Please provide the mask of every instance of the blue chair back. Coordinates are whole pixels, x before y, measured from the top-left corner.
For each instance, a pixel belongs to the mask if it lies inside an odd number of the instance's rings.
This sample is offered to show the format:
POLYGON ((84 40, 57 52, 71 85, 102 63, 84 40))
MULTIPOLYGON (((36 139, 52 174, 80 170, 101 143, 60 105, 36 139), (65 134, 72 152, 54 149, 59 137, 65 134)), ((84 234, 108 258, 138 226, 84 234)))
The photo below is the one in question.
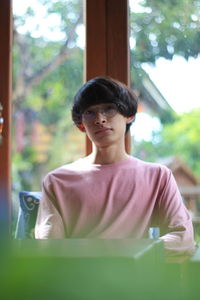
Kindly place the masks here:
POLYGON ((34 231, 36 220, 39 203, 41 199, 41 192, 20 191, 19 196, 19 203, 20 203, 17 223, 15 235, 15 238, 22 239, 33 239, 34 237, 34 231))

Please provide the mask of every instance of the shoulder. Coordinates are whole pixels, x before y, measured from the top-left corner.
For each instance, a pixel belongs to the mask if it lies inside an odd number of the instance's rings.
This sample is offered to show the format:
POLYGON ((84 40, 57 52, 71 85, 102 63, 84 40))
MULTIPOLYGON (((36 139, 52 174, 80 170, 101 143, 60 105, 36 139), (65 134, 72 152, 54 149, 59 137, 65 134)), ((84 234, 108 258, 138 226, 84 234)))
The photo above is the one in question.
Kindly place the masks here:
POLYGON ((141 180, 139 181, 142 182, 148 183, 149 187, 152 186, 156 187, 161 191, 165 190, 169 192, 169 189, 173 191, 177 190, 177 184, 174 177, 172 172, 169 168, 162 164, 158 163, 148 162, 140 160, 141 159, 134 158, 136 167, 136 173, 137 177, 141 180))
POLYGON ((63 165, 53 170, 52 170, 46 174, 43 180, 43 183, 50 184, 53 180, 60 179, 62 179, 61 180, 73 175, 78 174, 82 168, 82 159, 81 159, 74 161, 74 162, 63 165))
POLYGON ((152 172, 159 172, 164 174, 168 174, 171 173, 170 169, 164 165, 159 163, 151 162, 144 161, 135 157, 132 157, 132 163, 138 170, 142 170, 152 172))
POLYGON ((166 166, 159 163, 149 162, 144 161, 134 157, 132 159, 132 167, 134 171, 134 174, 143 181, 147 181, 150 183, 155 182, 162 184, 166 184, 170 179, 173 176, 171 170, 167 167, 166 166))

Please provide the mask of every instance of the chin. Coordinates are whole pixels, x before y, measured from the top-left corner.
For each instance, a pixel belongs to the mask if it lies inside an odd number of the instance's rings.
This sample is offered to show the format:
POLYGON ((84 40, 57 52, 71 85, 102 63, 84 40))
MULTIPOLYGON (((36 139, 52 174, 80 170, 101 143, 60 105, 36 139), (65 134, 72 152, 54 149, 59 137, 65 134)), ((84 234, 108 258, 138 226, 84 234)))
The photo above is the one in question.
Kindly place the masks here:
POLYGON ((117 145, 118 143, 118 141, 117 140, 112 138, 113 139, 107 139, 107 140, 105 139, 100 141, 98 140, 94 141, 94 144, 97 146, 95 147, 101 148, 105 148, 113 145, 117 145))

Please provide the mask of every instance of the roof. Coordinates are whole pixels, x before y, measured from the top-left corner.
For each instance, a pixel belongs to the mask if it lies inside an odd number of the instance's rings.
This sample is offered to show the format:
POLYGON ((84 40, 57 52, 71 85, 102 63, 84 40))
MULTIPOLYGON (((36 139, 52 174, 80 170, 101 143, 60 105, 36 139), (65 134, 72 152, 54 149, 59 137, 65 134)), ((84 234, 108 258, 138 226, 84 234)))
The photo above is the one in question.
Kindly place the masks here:
POLYGON ((151 114, 157 114, 159 115, 162 110, 172 110, 171 106, 169 104, 162 94, 150 78, 148 74, 145 71, 145 70, 140 67, 133 69, 133 81, 132 86, 133 88, 137 93, 139 97, 140 103, 144 108, 144 110, 151 114))
POLYGON ((180 191, 182 195, 187 196, 200 196, 200 184, 199 186, 200 180, 194 174, 190 167, 189 167, 178 157, 174 156, 172 157, 168 157, 163 159, 159 161, 162 165, 163 164, 169 168, 172 172, 173 173, 178 185, 180 191), (180 173, 184 176, 189 179, 190 183, 190 185, 180 182, 180 173))
POLYGON ((181 168, 182 172, 184 172, 186 176, 190 178, 194 185, 198 185, 200 183, 199 178, 196 177, 198 176, 195 176, 191 168, 184 162, 178 157, 176 156, 172 156, 170 157, 162 158, 159 162, 167 166, 173 172, 177 171, 178 169, 180 170, 181 168))

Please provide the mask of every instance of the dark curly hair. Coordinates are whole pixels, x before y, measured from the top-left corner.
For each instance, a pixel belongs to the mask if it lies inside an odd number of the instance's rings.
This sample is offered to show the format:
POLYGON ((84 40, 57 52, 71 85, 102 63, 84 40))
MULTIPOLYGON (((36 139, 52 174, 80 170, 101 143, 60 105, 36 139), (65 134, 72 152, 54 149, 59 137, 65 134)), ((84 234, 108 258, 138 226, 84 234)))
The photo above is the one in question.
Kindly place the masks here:
MULTIPOLYGON (((126 117, 135 116, 137 109, 138 103, 138 99, 134 92, 125 85, 118 81, 108 77, 97 77, 90 80, 83 85, 78 91, 74 98, 74 102, 72 108, 72 118, 75 124, 78 126, 82 123, 82 113, 89 107, 93 105, 104 103, 115 103, 117 106, 120 114, 126 117)), ((132 124, 127 124, 126 131, 127 132, 132 124)))

